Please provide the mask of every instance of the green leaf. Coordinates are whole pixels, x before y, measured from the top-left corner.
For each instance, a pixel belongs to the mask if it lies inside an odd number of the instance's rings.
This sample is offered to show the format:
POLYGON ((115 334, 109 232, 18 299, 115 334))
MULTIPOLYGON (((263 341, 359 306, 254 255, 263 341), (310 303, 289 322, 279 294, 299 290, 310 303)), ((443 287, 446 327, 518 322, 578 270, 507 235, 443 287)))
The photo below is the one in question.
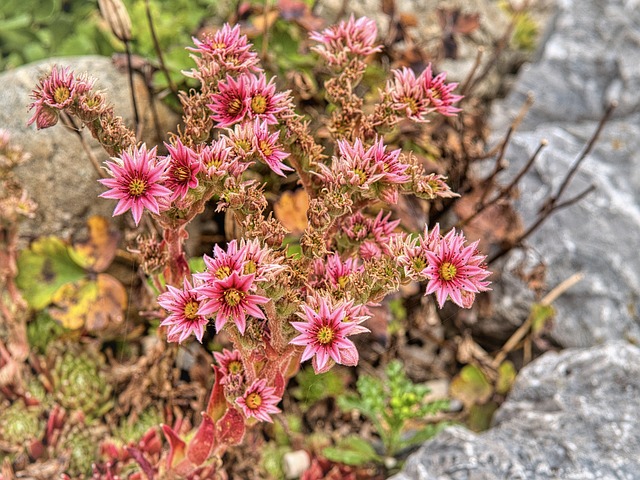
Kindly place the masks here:
POLYGON ((531 309, 532 323, 532 330, 533 334, 537 334, 545 327, 547 323, 555 314, 555 309, 550 305, 534 304, 531 309))
POLYGON ((296 375, 296 379, 298 386, 292 390, 292 394, 300 403, 303 410, 305 410, 322 399, 329 397, 336 397, 343 393, 345 386, 345 379, 334 370, 329 371, 321 374, 315 374, 312 368, 308 367, 303 369, 296 375))
POLYGON ((200 257, 192 257, 188 259, 188 264, 190 268, 191 273, 199 273, 204 272, 205 268, 206 270, 206 265, 202 256, 198 256, 200 257))
POLYGON ((77 281, 85 276, 84 270, 72 261, 68 253, 67 246, 61 239, 52 236, 41 238, 33 242, 29 248, 22 251, 18 258, 18 274, 16 281, 30 307, 39 310, 47 306, 51 301, 56 291, 65 284, 77 281))
POLYGON ((369 443, 361 438, 356 436, 349 436, 339 441, 336 447, 327 447, 322 450, 322 454, 328 459, 334 462, 355 466, 363 465, 370 462, 381 462, 382 460, 369 443))
POLYGON ((472 430, 478 432, 487 430, 490 426, 493 415, 498 408, 498 404, 492 401, 482 405, 473 405, 469 412, 469 416, 467 420, 468 427, 472 430))
POLYGON ((64 327, 70 329, 78 329, 84 327, 87 331, 98 332, 119 325, 124 319, 123 313, 127 303, 127 294, 125 289, 118 280, 107 274, 98 274, 95 279, 84 278, 77 282, 64 285, 56 291, 52 299, 52 304, 49 309, 50 315, 64 327))
POLYGON ((470 407, 475 404, 482 404, 488 401, 493 393, 493 388, 481 370, 476 365, 466 365, 456 377, 452 381, 450 387, 451 395, 461 401, 466 407, 470 407))
POLYGON ((442 422, 435 424, 430 424, 418 431, 412 436, 405 440, 402 440, 399 445, 399 450, 421 444, 425 442, 430 439, 447 426, 448 426, 448 422, 442 422))
POLYGON ((504 361, 498 368, 498 378, 496 384, 496 392, 502 395, 506 394, 511 388, 516 377, 517 373, 515 368, 512 362, 508 361, 504 361))

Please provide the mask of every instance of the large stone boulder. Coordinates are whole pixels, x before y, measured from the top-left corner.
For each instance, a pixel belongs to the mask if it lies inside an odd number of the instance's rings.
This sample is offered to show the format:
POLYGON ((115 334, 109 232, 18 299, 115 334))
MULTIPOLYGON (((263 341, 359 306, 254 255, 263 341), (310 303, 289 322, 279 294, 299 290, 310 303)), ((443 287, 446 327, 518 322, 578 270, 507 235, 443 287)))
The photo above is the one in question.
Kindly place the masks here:
MULTIPOLYGON (((0 103, 3 107, 0 111, 0 127, 9 131, 12 141, 21 146, 32 155, 32 159, 17 169, 18 177, 38 205, 35 219, 23 222, 20 233, 26 238, 52 234, 66 237, 83 226, 90 215, 98 214, 108 217, 112 214, 115 202, 97 198, 105 189, 96 181, 99 177, 84 151, 76 133, 63 126, 61 122, 52 128, 36 131, 35 125, 27 126, 27 122, 33 113, 27 110, 31 102, 30 95, 40 77, 49 72, 53 65, 68 66, 77 73, 87 72, 96 79, 96 88, 104 91, 109 101, 115 105, 115 114, 123 117, 128 126, 133 126, 133 117, 128 76, 115 67, 110 58, 97 56, 57 58, 31 64, 0 74, 0 103)), ((156 142, 146 90, 141 80, 137 78, 136 89, 139 107, 147 127, 142 137, 149 142, 156 142)), ((174 130, 178 119, 166 106, 157 102, 162 122, 161 131, 174 130)), ((100 163, 109 157, 87 131, 83 131, 87 142, 100 163)))
POLYGON ((638 397, 640 393, 640 348, 621 342, 588 349, 571 349, 558 353, 547 353, 522 370, 509 397, 496 413, 492 429, 478 435, 461 427, 449 427, 409 457, 402 472, 389 480, 491 480, 500 479, 519 480, 638 479, 640 472, 640 421, 637 413, 638 397))
MULTIPOLYGON (((569 199, 593 183, 598 189, 577 204, 555 213, 527 242, 547 265, 547 281, 550 288, 577 272, 584 272, 584 279, 554 302, 559 315, 552 332, 553 340, 565 347, 588 346, 619 339, 640 342, 639 301, 640 295, 640 258, 636 251, 640 230, 640 171, 638 167, 640 140, 640 42, 640 9, 636 0, 563 0, 558 2, 558 12, 538 61, 523 70, 513 91, 505 100, 495 106, 492 123, 497 136, 503 134, 530 92, 534 94, 535 103, 512 139, 506 158, 511 162, 511 176, 522 166, 538 146, 541 139, 547 139, 549 144, 521 185, 522 194, 517 206, 526 223, 531 223, 543 201, 549 194, 556 192, 566 173, 594 131, 609 102, 617 99, 619 105, 592 152, 583 164, 563 199, 569 199)), ((514 284, 505 294, 518 292, 523 285, 514 284)))

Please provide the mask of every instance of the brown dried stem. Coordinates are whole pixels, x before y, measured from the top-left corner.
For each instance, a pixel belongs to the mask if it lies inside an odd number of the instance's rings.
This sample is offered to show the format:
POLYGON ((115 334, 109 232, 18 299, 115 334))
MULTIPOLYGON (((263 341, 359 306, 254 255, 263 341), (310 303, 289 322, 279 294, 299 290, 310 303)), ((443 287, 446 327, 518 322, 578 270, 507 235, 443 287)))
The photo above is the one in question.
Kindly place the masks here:
POLYGON ((466 225, 474 219, 481 213, 489 207, 495 204, 502 199, 510 195, 524 175, 530 170, 539 154, 548 143, 547 141, 543 139, 534 153, 530 157, 526 164, 521 169, 511 182, 506 186, 502 188, 494 198, 486 202, 484 198, 488 189, 486 189, 474 213, 458 223, 456 227, 460 228, 466 225))
POLYGON ((85 139, 81 129, 76 124, 74 120, 70 115, 63 111, 60 116, 62 121, 68 129, 76 134, 80 142, 83 149, 87 155, 94 169, 97 173, 99 177, 104 178, 108 178, 108 176, 102 169, 98 160, 87 143, 85 139))
MULTIPOLYGON (((534 317, 533 311, 525 321, 512 335, 502 347, 492 362, 492 367, 497 368, 505 360, 508 354, 516 348, 521 341, 529 333, 534 317)), ((539 303, 542 306, 549 306, 561 295, 584 278, 583 272, 578 272, 563 281, 550 291, 539 303)))
POLYGON ((563 208, 573 205, 584 198, 596 188, 593 184, 581 192, 573 197, 561 203, 558 203, 560 198, 575 175, 580 166, 590 152, 597 141, 606 123, 610 118, 613 111, 617 107, 617 102, 613 102, 608 106, 600 120, 596 129, 583 150, 576 159, 561 183, 556 193, 548 198, 538 212, 538 217, 534 223, 521 235, 509 245, 503 248, 489 259, 487 263, 491 264, 503 256, 513 248, 521 244, 525 240, 545 221, 555 212, 563 208))
POLYGON ((617 106, 617 102, 614 101, 609 104, 594 133, 583 150, 577 158, 565 177, 556 194, 550 197, 541 209, 541 214, 546 210, 553 210, 555 207, 557 202, 567 187, 582 163, 591 151, 597 141, 604 126, 617 106))
POLYGON ((151 13, 150 7, 149 0, 145 0, 145 9, 148 23, 155 51, 158 56, 159 65, 166 79, 170 89, 174 96, 178 97, 178 90, 170 75, 165 63, 163 53, 159 43, 155 29, 154 22, 151 13))

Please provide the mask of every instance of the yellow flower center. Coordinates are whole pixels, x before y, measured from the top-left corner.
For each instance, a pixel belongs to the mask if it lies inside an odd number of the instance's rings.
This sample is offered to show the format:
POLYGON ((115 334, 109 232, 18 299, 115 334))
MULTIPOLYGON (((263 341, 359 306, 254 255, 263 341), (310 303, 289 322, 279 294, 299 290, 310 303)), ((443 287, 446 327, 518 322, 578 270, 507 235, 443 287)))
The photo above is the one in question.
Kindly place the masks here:
POLYGON ((229 289, 224 292, 224 299, 228 306, 233 307, 237 306, 241 302, 245 295, 244 293, 236 289, 229 289))
POLYGON ((234 374, 239 374, 243 372, 243 366, 241 362, 239 361, 230 361, 227 367, 229 373, 234 374))
POLYGON ((448 262, 443 262, 439 269, 439 273, 441 278, 446 281, 449 281, 455 278, 457 273, 457 268, 452 263, 448 262))
POLYGON ((403 103, 405 103, 408 107, 412 114, 418 113, 417 112, 418 108, 417 107, 417 103, 415 99, 411 97, 407 96, 406 96, 402 98, 403 103))
POLYGON ((215 275, 219 280, 222 280, 226 278, 230 275, 231 275, 231 268, 228 266, 222 266, 216 270, 215 275))
POLYGON ((235 115, 239 114, 242 109, 242 103, 240 99, 236 98, 229 103, 228 110, 227 110, 230 115, 235 115))
POLYGON ((259 94, 253 97, 252 96, 251 105, 252 111, 257 114, 262 114, 266 111, 267 105, 267 99, 263 96, 259 94))
POLYGON ((64 86, 60 86, 56 87, 53 93, 53 97, 56 102, 61 104, 62 103, 69 99, 70 95, 70 91, 68 87, 64 86))
POLYGON ((364 184, 367 178, 367 176, 365 172, 361 169, 356 169, 358 168, 354 169, 354 173, 358 176, 359 182, 360 185, 364 184))
POLYGON ((322 326, 318 331, 316 336, 318 341, 321 345, 325 345, 330 344, 334 337, 334 330, 327 326, 322 326))
POLYGON ((441 97, 441 93, 439 89, 432 88, 431 90, 431 94, 432 98, 436 99, 440 99, 441 97))
POLYGON ((137 179, 132 179, 128 186, 129 191, 130 195, 137 197, 143 194, 146 190, 147 184, 144 180, 136 178, 137 179))
POLYGON ((176 167, 174 171, 174 175, 176 179, 182 182, 184 182, 190 178, 191 176, 191 171, 188 169, 184 167, 176 167))
POLYGON ((247 140, 237 140, 235 144, 238 149, 246 152, 250 151, 252 147, 250 142, 247 140))
POLYGON ((257 271, 257 267, 256 263, 252 260, 248 260, 244 267, 244 274, 252 274, 256 272, 257 271))
POLYGON ((185 305, 184 309, 184 313, 185 317, 189 320, 193 320, 197 315, 198 310, 199 306, 198 302, 192 301, 190 301, 185 305))
POLYGON ((427 263, 424 258, 419 257, 415 257, 413 260, 413 267, 416 272, 420 272, 426 268, 427 264, 427 263))
POLYGON ((249 409, 253 410, 257 409, 261 406, 262 402, 262 398, 259 394, 254 392, 248 395, 245 401, 246 404, 249 409))
POLYGON ((345 275, 337 278, 337 282, 340 287, 340 288, 344 289, 349 279, 347 275, 345 275))
POLYGON ((273 149, 267 141, 261 140, 259 143, 260 150, 262 151, 265 156, 269 156, 273 153, 273 149))
POLYGON ((214 158, 206 164, 207 169, 214 167, 216 168, 216 169, 220 167, 222 163, 221 159, 217 158, 214 158))

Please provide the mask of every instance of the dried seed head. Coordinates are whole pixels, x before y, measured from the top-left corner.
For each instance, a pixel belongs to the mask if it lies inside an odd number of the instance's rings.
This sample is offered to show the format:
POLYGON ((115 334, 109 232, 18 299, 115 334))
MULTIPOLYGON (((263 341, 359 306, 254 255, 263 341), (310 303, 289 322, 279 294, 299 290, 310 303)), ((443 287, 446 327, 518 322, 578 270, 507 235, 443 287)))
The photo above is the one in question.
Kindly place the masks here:
POLYGON ((131 28, 131 20, 124 4, 121 0, 98 0, 99 7, 101 14, 108 24, 112 32, 117 38, 123 42, 127 42, 132 39, 131 28))

